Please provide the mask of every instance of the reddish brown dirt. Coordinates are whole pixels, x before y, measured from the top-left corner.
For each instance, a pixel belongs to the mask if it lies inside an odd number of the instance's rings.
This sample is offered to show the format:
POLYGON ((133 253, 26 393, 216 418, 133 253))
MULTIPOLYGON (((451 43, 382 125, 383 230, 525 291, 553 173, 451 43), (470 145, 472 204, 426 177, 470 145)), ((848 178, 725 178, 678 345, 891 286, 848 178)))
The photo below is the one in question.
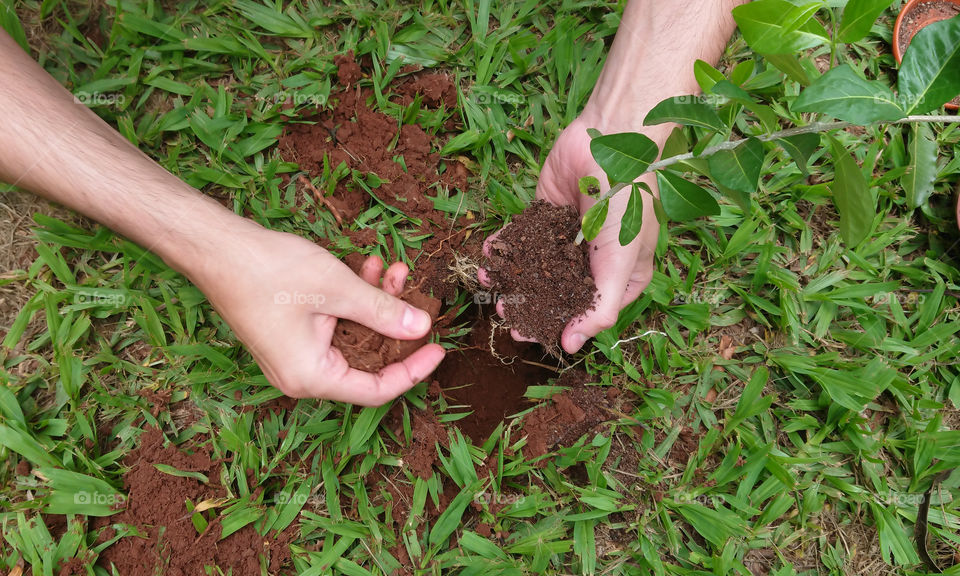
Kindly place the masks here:
POLYGON ((275 573, 289 567, 291 532, 261 537, 251 524, 220 541, 221 527, 215 514, 204 534, 197 534, 185 505, 187 498, 195 504, 207 499, 225 497, 227 492, 219 483, 221 462, 212 460, 209 447, 197 446, 192 454, 172 445, 164 447, 164 437, 158 429, 146 429, 140 438, 140 444, 123 459, 129 470, 124 477, 124 490, 128 496, 125 509, 117 515, 93 520, 93 528, 106 528, 102 540, 113 534, 111 524, 121 523, 135 526, 146 538, 126 537, 106 549, 99 557, 98 564, 107 569, 113 564, 120 574, 145 574, 162 573, 173 576, 183 576, 206 573, 204 567, 217 565, 226 574, 230 569, 235 576, 260 576, 260 555, 267 557, 270 572, 275 573), (183 478, 159 472, 153 464, 167 464, 183 471, 201 472, 210 479, 206 485, 195 478, 183 478))
POLYGON ((455 422, 456 426, 477 444, 484 442, 504 418, 521 411, 531 404, 523 397, 528 385, 546 385, 548 378, 556 376, 556 372, 528 362, 544 363, 542 348, 535 344, 515 342, 506 330, 498 329, 494 339, 494 348, 503 361, 490 354, 490 337, 491 325, 489 317, 481 316, 475 323, 462 349, 449 352, 435 375, 437 381, 450 405, 465 405, 473 414, 455 422))
MULTIPOLYGON (((419 340, 399 340, 385 337, 372 329, 352 321, 340 319, 338 323, 331 344, 341 351, 351 367, 361 370, 375 373, 391 363, 402 361, 419 348, 429 342, 429 335, 419 340)), ((415 288, 408 288, 400 297, 405 301, 427 312, 434 322, 438 319, 442 302, 438 299, 425 295, 415 288)))
MULTIPOLYGON (((360 228, 353 223, 357 216, 375 203, 371 195, 422 222, 419 226, 407 226, 412 235, 431 234, 419 250, 409 250, 407 256, 414 262, 413 283, 424 293, 439 298, 454 297, 456 286, 446 281, 454 250, 460 250, 474 221, 467 214, 458 214, 455 223, 449 214, 436 210, 430 197, 437 196, 437 187, 467 191, 469 171, 457 160, 442 160, 437 151, 441 144, 417 124, 403 125, 397 135, 397 119, 371 109, 368 103, 374 100, 371 89, 354 87, 338 93, 332 110, 325 110, 315 117, 303 119, 312 124, 290 124, 280 139, 279 150, 285 159, 296 162, 314 177, 321 177, 325 157, 331 170, 343 162, 350 168, 365 174, 375 173, 382 184, 368 193, 345 177, 326 201, 337 209, 343 220, 343 231, 359 249, 377 243, 377 232, 371 228, 360 228)), ((456 89, 449 76, 435 73, 410 76, 397 81, 397 94, 393 97, 401 104, 420 94, 424 106, 441 105, 452 107, 456 102, 456 89)), ((342 84, 357 81, 360 68, 349 55, 337 59, 342 84)), ((398 248, 387 233, 384 237, 392 255, 396 258, 398 248)))
POLYGON ((522 335, 542 343, 550 349, 557 349, 563 328, 572 319, 593 308, 595 297, 595 286, 590 270, 587 244, 574 245, 580 225, 579 215, 572 206, 556 206, 539 200, 532 203, 506 227, 491 244, 489 257, 486 263, 494 292, 503 297, 505 318, 508 324, 522 335))
POLYGON ((612 419, 612 414, 605 409, 608 404, 608 396, 605 389, 597 386, 584 386, 589 380, 586 373, 574 370, 567 370, 556 383, 569 389, 553 397, 551 403, 540 406, 524 418, 523 433, 527 438, 527 446, 523 449, 525 458, 533 459, 544 455, 556 445, 569 445, 601 423, 612 419))
MULTIPOLYGON (((960 4, 941 0, 935 0, 928 2, 918 3, 901 21, 898 40, 898 48, 901 55, 905 54, 908 46, 916 33, 923 28, 933 23, 960 15, 960 4)), ((960 94, 950 102, 955 106, 960 106, 960 94)))

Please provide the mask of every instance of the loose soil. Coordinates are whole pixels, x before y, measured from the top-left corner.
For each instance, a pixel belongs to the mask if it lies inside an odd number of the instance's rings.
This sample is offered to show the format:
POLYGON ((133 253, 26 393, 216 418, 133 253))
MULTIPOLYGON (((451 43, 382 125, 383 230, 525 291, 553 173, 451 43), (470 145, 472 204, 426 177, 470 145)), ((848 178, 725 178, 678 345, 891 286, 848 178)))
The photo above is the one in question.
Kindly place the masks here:
POLYGON ((205 500, 226 497, 228 492, 219 482, 222 463, 211 458, 209 446, 198 443, 190 453, 171 444, 165 447, 163 434, 157 429, 147 428, 140 437, 138 446, 124 458, 123 464, 130 469, 124 476, 123 490, 127 495, 124 511, 109 517, 92 519, 93 529, 103 528, 99 541, 106 541, 114 535, 113 524, 128 524, 136 528, 144 537, 125 537, 109 547, 100 554, 98 564, 109 571, 112 563, 120 574, 148 574, 161 573, 172 576, 205 574, 205 567, 216 565, 226 574, 230 569, 235 576, 260 575, 260 556, 266 557, 271 574, 290 568, 289 543, 295 535, 291 530, 281 534, 272 533, 262 538, 252 525, 248 525, 222 540, 219 517, 214 514, 206 532, 197 533, 185 504, 186 499, 196 504, 205 500), (204 474, 210 480, 206 484, 194 478, 184 478, 160 472, 154 464, 164 464, 180 470, 204 474))
POLYGON ((564 327, 569 321, 594 307, 595 284, 590 271, 588 247, 584 242, 578 246, 574 242, 580 227, 579 213, 571 206, 558 206, 539 200, 533 202, 504 229, 491 244, 489 257, 486 263, 494 292, 502 297, 507 324, 524 336, 542 343, 549 349, 559 349, 559 341, 564 327))
MULTIPOLYGON (((446 336, 451 319, 441 316, 442 300, 456 296, 457 286, 449 280, 456 255, 479 256, 481 237, 469 235, 475 217, 467 213, 452 215, 436 210, 432 199, 438 188, 468 192, 468 170, 458 161, 440 159, 438 137, 413 124, 397 128, 396 120, 371 109, 372 91, 359 86, 369 67, 347 55, 336 60, 341 87, 331 108, 288 128, 280 139, 279 152, 314 177, 321 175, 325 157, 331 169, 343 161, 352 169, 377 175, 382 184, 368 192, 341 180, 331 196, 317 200, 321 210, 335 211, 343 235, 349 238, 352 248, 325 238, 318 241, 357 270, 372 246, 383 241, 394 259, 404 247, 395 245, 377 219, 360 227, 355 218, 377 203, 392 206, 420 224, 403 224, 408 235, 430 235, 418 249, 407 250, 406 257, 415 264, 403 299, 429 312, 441 337, 446 336)), ((227 489, 219 484, 223 463, 213 459, 202 438, 192 439, 188 448, 164 447, 162 433, 148 428, 141 437, 139 446, 124 459, 126 508, 112 517, 91 520, 104 542, 114 534, 111 524, 122 523, 137 527, 145 537, 126 537, 104 550, 97 563, 108 569, 112 562, 121 574, 153 573, 156 566, 173 575, 203 574, 205 566, 215 565, 238 576, 260 573, 260 556, 266 557, 272 575, 289 569, 289 543, 296 535, 296 522, 283 533, 261 537, 251 524, 220 541, 221 528, 215 512, 204 534, 195 531, 184 502, 226 497, 227 489), (207 475, 209 483, 163 474, 153 465, 159 463, 207 475)), ((527 409, 526 386, 546 384, 557 373, 543 366, 544 352, 537 344, 513 342, 507 329, 492 327, 492 305, 473 311, 473 329, 447 357, 434 376, 427 398, 434 404, 442 394, 447 404, 472 413, 454 424, 477 443, 485 440, 504 418, 527 409)), ((571 244, 579 223, 574 211, 539 205, 514 219, 520 226, 508 227, 497 246, 499 281, 504 294, 522 294, 532 303, 528 317, 549 316, 557 318, 548 332, 522 332, 555 343, 564 323, 593 304, 593 290, 585 249, 571 244), (506 265, 521 265, 535 272, 533 285, 523 285, 506 265), (529 227, 530 233, 553 242, 532 249, 521 231, 529 227), (539 255, 540 261, 520 258, 524 252, 539 255), (551 252, 564 258, 547 260, 551 252), (579 291, 569 285, 579 281, 579 291)), ((565 376, 560 382, 574 388, 529 414, 523 431, 529 438, 525 456, 538 457, 559 443, 569 443, 607 417, 602 392, 582 386, 583 377, 565 376)), ((339 323, 333 340, 352 366, 371 372, 405 357, 424 342, 400 342, 385 338, 362 326, 346 321, 339 323)), ((446 446, 449 428, 430 410, 412 412, 413 444, 401 450, 405 466, 417 477, 430 477, 436 465, 437 445, 446 446)), ((449 109, 456 105, 456 88, 448 75, 413 73, 393 82, 391 99, 404 106, 419 96, 422 106, 449 109)), ((414 487, 404 478, 382 471, 369 481, 385 480, 392 521, 405 523, 414 487)), ((458 490, 456 485, 444 485, 439 506, 428 505, 427 517, 435 519, 458 490)), ((311 209, 305 200, 314 194, 308 185, 303 185, 302 209, 311 209)), ((273 406, 259 406, 255 418, 267 417, 273 406)), ((522 322, 524 316, 509 307, 508 314, 522 322)), ((443 130, 453 132, 457 127, 449 123, 443 130)), ((394 553, 403 561, 402 545, 394 553)))
MULTIPOLYGON (((905 54, 908 46, 916 33, 923 28, 935 22, 952 18, 960 15, 960 5, 943 0, 934 0, 934 1, 918 3, 901 21, 898 42, 898 48, 901 55, 905 54)), ((949 103, 955 106, 960 106, 960 94, 949 103)))

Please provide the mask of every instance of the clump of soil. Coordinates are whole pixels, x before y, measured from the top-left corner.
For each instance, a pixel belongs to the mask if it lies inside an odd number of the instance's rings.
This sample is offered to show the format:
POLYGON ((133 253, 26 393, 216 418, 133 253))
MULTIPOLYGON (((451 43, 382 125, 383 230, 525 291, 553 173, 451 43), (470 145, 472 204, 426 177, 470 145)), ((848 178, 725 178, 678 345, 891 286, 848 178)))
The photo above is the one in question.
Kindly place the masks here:
POLYGON ((534 459, 544 455, 556 445, 569 445, 601 423, 611 419, 611 415, 605 408, 609 403, 607 393, 602 387, 584 385, 588 380, 587 373, 575 370, 567 370, 556 383, 570 388, 553 397, 551 403, 540 406, 524 418, 522 431, 527 438, 527 445, 524 449, 524 456, 529 459, 534 459))
MULTIPOLYGON (((898 39, 898 48, 901 55, 905 54, 908 46, 916 33, 923 28, 935 22, 952 18, 960 15, 960 5, 943 0, 935 0, 919 3, 908 13, 901 20, 898 39)), ((949 103, 955 106, 960 106, 960 94, 949 103)))
MULTIPOLYGON (((332 345, 341 351, 350 366, 363 371, 375 373, 391 363, 402 361, 429 341, 429 334, 418 340, 400 340, 389 338, 361 324, 348 320, 340 319, 333 336, 332 345)), ((433 321, 437 321, 441 307, 441 301, 425 294, 414 288, 409 288, 401 295, 401 299, 428 313, 433 321)))
POLYGON ((569 321, 594 307, 595 284, 590 271, 588 247, 584 242, 578 246, 574 243, 580 227, 578 212, 572 206, 557 206, 537 199, 511 222, 490 245, 490 254, 485 266, 491 280, 493 290, 503 299, 505 319, 508 325, 525 337, 535 339, 549 349, 557 348, 563 329, 569 321))
POLYGON ((124 465, 130 468, 124 477, 124 489, 128 495, 125 509, 117 515, 94 519, 94 528, 104 527, 99 540, 104 541, 114 536, 112 524, 128 524, 136 528, 144 537, 131 536, 123 538, 106 549, 99 555, 98 564, 107 569, 113 564, 120 574, 148 574, 161 573, 178 576, 205 574, 205 567, 217 565, 225 574, 231 571, 234 576, 261 575, 260 556, 266 557, 270 572, 275 574, 290 561, 289 543, 296 534, 289 533, 260 536, 251 523, 222 540, 219 518, 215 516, 204 533, 198 535, 185 504, 187 498, 194 504, 209 499, 226 497, 226 489, 219 483, 221 463, 212 459, 209 446, 198 446, 193 453, 183 452, 173 445, 165 447, 163 434, 157 429, 147 428, 140 438, 140 445, 124 458, 124 465), (184 478, 160 472, 154 464, 163 464, 185 471, 202 473, 210 480, 205 484, 194 478, 184 478))

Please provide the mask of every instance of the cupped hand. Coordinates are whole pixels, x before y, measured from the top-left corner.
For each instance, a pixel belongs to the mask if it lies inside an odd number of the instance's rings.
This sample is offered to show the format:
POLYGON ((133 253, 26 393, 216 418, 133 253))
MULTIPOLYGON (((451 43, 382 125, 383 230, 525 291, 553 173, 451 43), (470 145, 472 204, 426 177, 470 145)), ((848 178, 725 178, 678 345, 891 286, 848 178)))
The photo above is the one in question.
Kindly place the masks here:
POLYGON ((428 314, 399 300, 408 272, 406 265, 396 262, 383 273, 383 264, 378 257, 368 258, 358 276, 329 252, 300 237, 252 226, 238 236, 222 260, 208 265, 194 280, 252 354, 270 383, 288 396, 322 398, 368 406, 377 406, 398 397, 433 372, 444 357, 444 349, 437 344, 426 344, 401 362, 390 364, 374 375, 351 368, 341 352, 330 344, 339 318, 352 320, 391 338, 410 340, 422 338, 430 331, 431 320, 428 314))
MULTIPOLYGON (((569 322, 562 333, 561 345, 569 354, 578 351, 589 338, 614 325, 620 311, 638 297, 652 279, 653 259, 658 237, 658 227, 651 196, 644 193, 643 223, 640 234, 626 247, 619 244, 620 221, 625 212, 630 189, 623 189, 611 199, 608 215, 598 236, 589 243, 590 266, 596 283, 598 296, 593 309, 569 322)), ((609 190, 608 178, 594 160, 590 151, 590 137, 587 132, 588 127, 598 129, 605 134, 626 131, 630 129, 605 129, 601 122, 585 114, 569 125, 559 136, 542 169, 536 193, 537 198, 559 205, 573 205, 583 214, 597 201, 579 192, 579 180, 590 175, 601 181, 601 194, 609 190)), ((638 179, 656 191, 656 179, 649 174, 638 179)), ((481 283, 488 283, 486 272, 482 270, 479 274, 481 283)), ((518 332, 512 331, 514 339, 524 339, 518 332)), ((498 312, 502 315, 503 307, 498 305, 498 312)))

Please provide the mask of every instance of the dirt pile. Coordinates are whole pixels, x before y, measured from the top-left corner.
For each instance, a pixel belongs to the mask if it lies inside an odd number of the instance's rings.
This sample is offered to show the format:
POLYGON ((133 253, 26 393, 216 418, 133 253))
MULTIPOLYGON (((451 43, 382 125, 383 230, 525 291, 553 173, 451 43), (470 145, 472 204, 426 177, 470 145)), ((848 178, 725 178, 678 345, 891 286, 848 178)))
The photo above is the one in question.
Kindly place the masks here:
POLYGON ((491 243, 489 256, 485 264, 495 293, 499 294, 504 304, 504 314, 508 325, 524 336, 542 343, 549 349, 557 349, 563 329, 570 320, 594 307, 595 284, 590 271, 587 244, 583 243, 578 246, 574 242, 580 227, 579 215, 572 206, 557 206, 538 200, 531 203, 524 212, 513 219, 491 243))
POLYGON ((606 408, 610 403, 608 391, 617 389, 605 389, 598 386, 585 386, 589 379, 586 373, 576 370, 567 370, 556 383, 570 388, 554 396, 550 403, 542 405, 524 418, 522 432, 527 438, 527 445, 524 449, 524 456, 529 459, 539 458, 549 452, 554 446, 571 444, 603 422, 610 420, 614 417, 606 408))
POLYGON ((193 453, 182 451, 173 445, 163 447, 164 437, 158 429, 147 428, 140 438, 140 444, 124 458, 123 464, 130 468, 124 478, 123 490, 127 493, 126 508, 118 514, 94 520, 94 527, 106 527, 99 540, 106 541, 114 535, 112 524, 128 524, 136 528, 144 537, 126 536, 102 552, 97 564, 109 570, 112 563, 120 574, 148 574, 161 573, 173 576, 205 574, 206 567, 217 566, 226 574, 231 570, 234 576, 260 576, 260 557, 265 556, 271 573, 277 573, 289 562, 292 533, 261 537, 251 523, 221 541, 221 526, 217 515, 213 514, 207 529, 201 533, 197 532, 185 503, 187 499, 195 505, 206 500, 226 497, 227 493, 219 481, 222 464, 212 459, 208 446, 198 445, 193 453), (161 472, 155 465, 169 466, 181 471, 202 474, 209 480, 205 483, 194 477, 181 477, 161 472))

